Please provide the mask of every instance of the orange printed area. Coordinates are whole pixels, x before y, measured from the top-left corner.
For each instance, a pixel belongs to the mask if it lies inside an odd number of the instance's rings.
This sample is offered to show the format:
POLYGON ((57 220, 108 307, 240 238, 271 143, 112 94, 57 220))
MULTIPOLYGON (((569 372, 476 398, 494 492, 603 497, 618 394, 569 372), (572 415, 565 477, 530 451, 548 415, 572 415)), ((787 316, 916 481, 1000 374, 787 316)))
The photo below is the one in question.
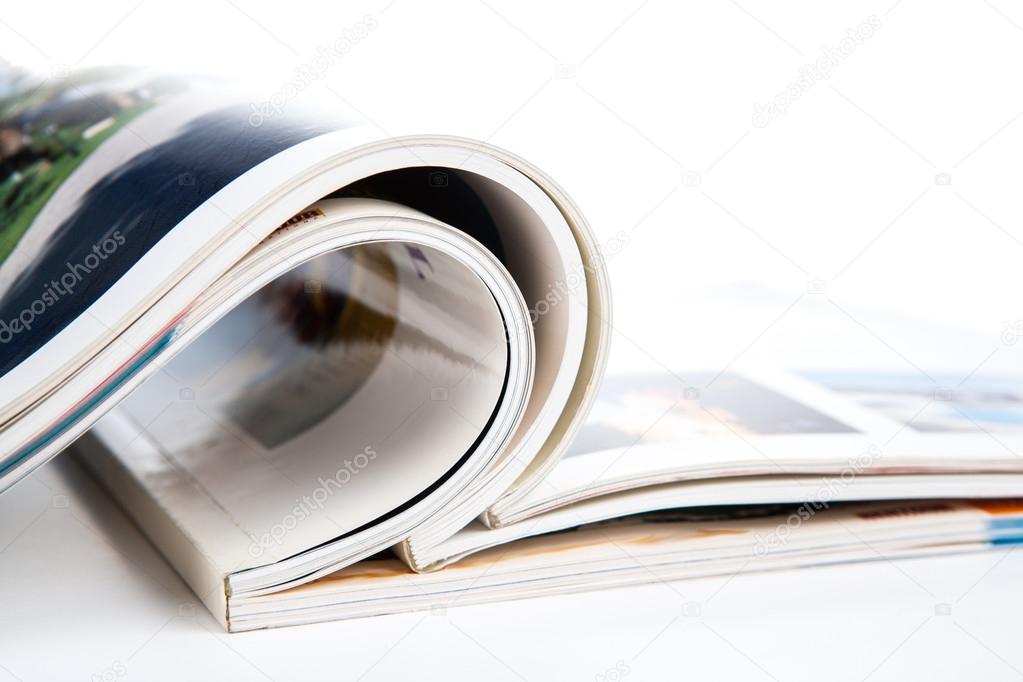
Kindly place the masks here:
POLYGON ((877 509, 871 509, 859 512, 856 515, 863 519, 870 520, 931 514, 954 511, 955 507, 947 502, 912 502, 899 504, 894 506, 877 509))
POLYGON ((1023 513, 1023 499, 1019 498, 1003 499, 969 500, 968 503, 973 506, 992 515, 1001 515, 1018 514, 1023 513))

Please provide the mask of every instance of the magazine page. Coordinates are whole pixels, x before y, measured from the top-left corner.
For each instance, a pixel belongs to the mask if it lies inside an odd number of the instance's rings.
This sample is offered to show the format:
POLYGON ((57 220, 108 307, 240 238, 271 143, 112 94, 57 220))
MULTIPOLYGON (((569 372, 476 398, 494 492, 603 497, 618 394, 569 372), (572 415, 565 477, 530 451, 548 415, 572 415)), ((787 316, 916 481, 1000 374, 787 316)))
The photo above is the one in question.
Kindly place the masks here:
POLYGON ((976 376, 949 394, 936 394, 932 386, 904 373, 831 373, 820 371, 797 374, 734 369, 721 374, 693 372, 608 376, 589 418, 565 456, 540 487, 518 502, 519 513, 488 517, 497 525, 518 521, 541 508, 546 509, 632 487, 687 480, 733 476, 809 474, 833 475, 926 472, 1011 472, 1023 470, 1023 462, 1015 453, 1023 450, 1019 429, 1023 421, 1019 378, 976 376))

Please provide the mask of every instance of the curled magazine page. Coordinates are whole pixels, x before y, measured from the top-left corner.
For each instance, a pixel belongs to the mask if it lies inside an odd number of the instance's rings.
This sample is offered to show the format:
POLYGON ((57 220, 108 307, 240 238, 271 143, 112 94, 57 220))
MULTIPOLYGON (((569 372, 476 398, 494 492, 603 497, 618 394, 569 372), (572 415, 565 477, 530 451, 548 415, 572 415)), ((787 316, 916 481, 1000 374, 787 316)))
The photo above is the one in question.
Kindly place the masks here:
POLYGON ((559 458, 594 397, 608 347, 609 306, 605 267, 585 219, 560 188, 533 165, 492 145, 451 136, 388 137, 338 101, 304 101, 278 111, 263 111, 250 91, 212 78, 115 68, 75 72, 57 81, 17 72, 0 103, 2 229, 0 245, 0 487, 9 487, 92 429, 76 449, 85 463, 133 515, 226 626, 228 596, 274 592, 312 579, 412 537, 447 537, 475 519, 507 491, 532 484, 559 458))
MULTIPOLYGON (((543 301, 551 289, 565 289, 565 303, 529 322, 541 352, 536 353, 537 389, 499 486, 508 486, 539 452, 554 452, 590 397, 606 350, 606 278, 585 223, 567 197, 538 170, 508 153, 456 138, 387 138, 335 101, 299 104, 278 115, 253 117, 253 98, 213 80, 109 69, 75 74, 56 84, 27 76, 4 102, 3 121, 14 146, 4 158, 5 188, 9 191, 0 305, 6 325, 0 340, 0 421, 5 425, 0 482, 8 485, 69 443, 118 400, 174 338, 189 309, 209 287, 286 220, 329 195, 377 198, 420 209, 457 226, 486 247, 511 273, 526 301, 543 301)), ((487 503, 476 501, 472 511, 480 513, 487 503)))

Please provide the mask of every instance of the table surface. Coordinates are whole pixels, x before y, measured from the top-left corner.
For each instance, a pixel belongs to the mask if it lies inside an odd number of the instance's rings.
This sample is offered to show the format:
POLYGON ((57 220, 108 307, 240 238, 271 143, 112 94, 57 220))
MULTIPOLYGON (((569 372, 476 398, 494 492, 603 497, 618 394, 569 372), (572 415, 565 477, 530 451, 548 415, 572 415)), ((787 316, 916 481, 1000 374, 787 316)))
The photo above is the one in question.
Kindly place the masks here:
POLYGON ((235 680, 385 679, 440 674, 456 679, 661 679, 670 674, 696 678, 800 680, 837 679, 1010 679, 1023 676, 1023 650, 1018 645, 1018 612, 1023 599, 1023 554, 1007 547, 964 556, 863 564, 653 584, 640 587, 447 609, 444 613, 415 613, 231 635, 225 633, 159 554, 71 457, 60 457, 0 498, 0 680, 114 679, 123 680, 202 679, 235 680))

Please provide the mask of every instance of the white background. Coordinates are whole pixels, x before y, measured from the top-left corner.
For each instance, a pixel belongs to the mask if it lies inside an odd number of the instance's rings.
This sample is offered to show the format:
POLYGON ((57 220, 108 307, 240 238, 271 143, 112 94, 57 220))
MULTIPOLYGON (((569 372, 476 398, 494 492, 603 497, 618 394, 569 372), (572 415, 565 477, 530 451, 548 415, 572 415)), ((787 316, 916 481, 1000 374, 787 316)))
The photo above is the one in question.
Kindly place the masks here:
MULTIPOLYGON (((490 140, 539 164, 572 194, 594 225, 609 261, 615 293, 615 364, 723 368, 738 360, 821 367, 852 366, 951 375, 951 381, 1023 366, 1015 330, 1023 327, 1023 205, 1019 200, 1023 138, 1023 10, 1005 0, 824 3, 683 2, 553 3, 392 1, 328 3, 128 0, 98 3, 8 2, 0 16, 0 53, 12 62, 58 77, 70 67, 136 61, 263 80, 267 98, 334 42, 362 24, 374 26, 313 83, 313 89, 342 97, 387 133, 450 132, 490 140), (796 83, 801 72, 868 20, 879 27, 763 127, 754 126, 753 112, 796 83)), ((416 676, 429 667, 455 676, 528 679, 599 678, 621 662, 632 680, 676 675, 781 679, 1009 678, 1022 675, 1015 607, 1023 596, 1023 560, 996 552, 968 558, 875 565, 653 586, 647 588, 226 637, 192 600, 184 586, 116 511, 62 460, 0 499, 0 671, 14 679, 195 677, 216 679, 416 676), (680 615, 689 602, 701 604, 698 617, 680 615), (935 616, 938 604, 951 604, 951 616, 935 616)))
POLYGON ((673 368, 700 365, 719 367, 741 355, 827 367, 849 360, 843 349, 857 348, 856 364, 913 371, 1000 366, 1010 348, 1000 336, 1006 327, 1023 330, 1023 205, 1016 198, 1023 176, 1018 154, 1023 137, 1023 94, 1016 85, 1023 52, 1023 10, 993 2, 788 3, 783 7, 748 7, 740 2, 516 3, 481 1, 422 3, 400 0, 338 3, 128 0, 97 3, 22 3, 6 8, 0 24, 0 47, 8 60, 58 77, 73 67, 130 62, 258 79, 268 100, 303 70, 315 67, 318 51, 358 32, 362 35, 297 97, 341 97, 386 133, 449 132, 488 140, 529 158, 558 180, 581 205, 602 242, 615 285, 617 345, 673 368), (754 125, 755 106, 771 103, 827 52, 844 49, 848 33, 871 21, 877 28, 831 67, 830 79, 815 81, 764 127, 754 125), (949 343, 942 324, 973 335, 949 343), (913 322, 921 333, 905 336, 906 322, 913 322), (810 338, 797 354, 786 349, 810 338))

